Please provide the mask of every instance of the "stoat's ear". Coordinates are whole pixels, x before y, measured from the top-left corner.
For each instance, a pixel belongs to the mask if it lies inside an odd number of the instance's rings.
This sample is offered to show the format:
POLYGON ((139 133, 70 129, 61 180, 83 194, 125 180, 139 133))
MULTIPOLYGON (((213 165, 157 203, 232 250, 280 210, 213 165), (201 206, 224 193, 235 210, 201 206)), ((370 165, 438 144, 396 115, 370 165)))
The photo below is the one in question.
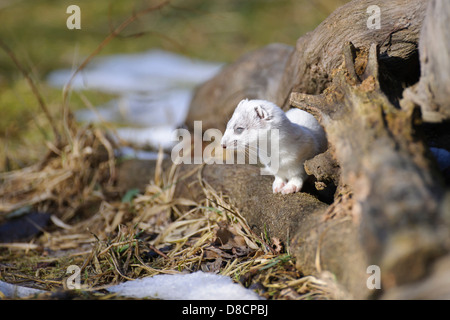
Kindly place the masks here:
POLYGON ((242 105, 247 102, 248 102, 248 99, 244 99, 240 101, 237 106, 238 107, 242 105))
POLYGON ((272 118, 268 111, 261 105, 259 105, 254 108, 256 115, 259 119, 264 120, 271 120, 272 118))

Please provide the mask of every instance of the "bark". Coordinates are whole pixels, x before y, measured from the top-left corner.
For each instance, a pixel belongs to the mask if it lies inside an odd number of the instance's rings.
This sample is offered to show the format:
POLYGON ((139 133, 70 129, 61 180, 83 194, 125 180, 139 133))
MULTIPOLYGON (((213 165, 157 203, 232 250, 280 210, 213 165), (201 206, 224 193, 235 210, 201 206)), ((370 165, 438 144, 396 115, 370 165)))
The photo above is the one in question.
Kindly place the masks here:
POLYGON ((344 49, 343 59, 344 63, 337 73, 331 86, 322 95, 312 96, 301 93, 291 93, 291 104, 316 114, 325 128, 341 170, 340 185, 351 189, 352 201, 350 213, 359 229, 361 244, 368 257, 368 263, 377 265, 381 268, 384 288, 388 289, 397 285, 414 281, 424 276, 430 262, 445 251, 447 228, 442 222, 439 212, 445 190, 433 170, 433 164, 427 157, 427 146, 415 136, 415 124, 421 119, 417 109, 403 110, 396 109, 380 89, 377 46, 372 44, 367 60, 367 65, 363 73, 358 73, 354 62, 365 57, 364 53, 358 52, 352 44, 348 44, 344 49))
POLYGON ((439 0, 429 2, 428 13, 421 31, 419 47, 421 70, 421 77, 419 83, 412 88, 405 91, 405 98, 402 104, 406 109, 410 103, 420 106, 424 119, 428 121, 438 122, 444 120, 450 120, 450 33, 448 32, 450 17, 450 2, 445 0, 439 0))
MULTIPOLYGON (((313 94, 320 94, 332 81, 332 73, 342 62, 342 45, 347 42, 351 42, 358 48, 368 49, 373 42, 380 48, 380 63, 386 67, 398 81, 408 83, 417 82, 419 71, 417 49, 420 30, 428 1, 420 0, 407 1, 403 0, 353 0, 335 11, 313 31, 298 39, 295 50, 290 57, 286 65, 286 70, 281 81, 278 101, 284 101, 283 106, 289 108, 289 95, 291 91, 313 94), (371 29, 366 26, 371 14, 366 11, 372 4, 380 7, 380 29, 371 29)), ((392 92, 393 100, 398 92, 392 92)), ((356 67, 364 68, 363 62, 356 67)))

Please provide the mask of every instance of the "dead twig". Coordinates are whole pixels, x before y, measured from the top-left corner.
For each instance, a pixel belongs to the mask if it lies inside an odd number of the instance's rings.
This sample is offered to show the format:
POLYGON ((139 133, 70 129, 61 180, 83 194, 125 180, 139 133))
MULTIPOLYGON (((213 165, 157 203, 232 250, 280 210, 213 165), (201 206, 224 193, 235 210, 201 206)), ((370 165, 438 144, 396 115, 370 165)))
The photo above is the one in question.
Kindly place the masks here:
POLYGON ((0 46, 11 59, 18 69, 22 74, 25 78, 32 91, 38 102, 39 106, 42 110, 47 118, 52 129, 56 140, 56 145, 60 147, 61 140, 61 136, 53 118, 53 117, 48 109, 46 104, 36 85, 33 80, 30 76, 28 72, 19 61, 14 53, 4 41, 0 38, 0 46))
POLYGON ((72 82, 76 75, 87 66, 87 65, 92 59, 95 56, 111 41, 115 38, 129 25, 140 17, 144 15, 161 9, 169 4, 171 0, 166 0, 156 5, 148 7, 138 12, 133 14, 114 29, 80 65, 74 72, 68 82, 64 87, 63 92, 63 100, 62 107, 64 120, 63 122, 64 128, 67 133, 69 137, 69 142, 71 143, 68 119, 68 107, 67 102, 68 94, 70 90, 72 82))

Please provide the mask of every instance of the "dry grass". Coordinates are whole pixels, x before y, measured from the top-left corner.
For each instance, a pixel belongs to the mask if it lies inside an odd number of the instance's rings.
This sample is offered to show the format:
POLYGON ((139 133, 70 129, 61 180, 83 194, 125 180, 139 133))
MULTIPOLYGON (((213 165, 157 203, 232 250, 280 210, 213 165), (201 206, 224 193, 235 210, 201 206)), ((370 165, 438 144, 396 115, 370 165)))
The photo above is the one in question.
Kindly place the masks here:
POLYGON ((52 225, 39 237, 28 243, 0 244, 0 279, 12 283, 23 284, 56 292, 65 288, 68 275, 66 271, 67 267, 74 264, 81 268, 82 282, 82 292, 90 292, 105 298, 104 288, 123 281, 164 273, 169 274, 201 270, 225 275, 253 289, 266 298, 279 299, 332 298, 333 294, 328 282, 310 276, 305 277, 297 270, 287 247, 264 235, 255 235, 237 209, 233 207, 226 195, 219 194, 204 180, 198 167, 185 175, 197 175, 204 197, 197 202, 187 198, 175 197, 177 182, 187 176, 180 177, 178 169, 175 165, 165 172, 162 168, 162 161, 158 161, 154 177, 150 177, 145 193, 139 194, 132 190, 124 196, 114 192, 115 159, 112 150, 113 146, 100 129, 85 127, 73 130, 73 145, 58 149, 54 146, 48 156, 38 165, 2 175, 0 210, 6 213, 25 206, 32 206, 37 210, 52 213, 52 225))

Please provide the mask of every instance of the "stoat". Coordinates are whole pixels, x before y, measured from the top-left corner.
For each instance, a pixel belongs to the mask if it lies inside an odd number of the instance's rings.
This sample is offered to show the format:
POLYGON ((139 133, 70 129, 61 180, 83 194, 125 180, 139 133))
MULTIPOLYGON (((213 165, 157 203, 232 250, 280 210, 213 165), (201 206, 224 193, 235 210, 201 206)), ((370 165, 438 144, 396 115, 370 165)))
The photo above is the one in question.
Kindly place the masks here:
POLYGON ((222 148, 238 149, 244 147, 258 146, 252 150, 257 152, 261 163, 265 164, 268 172, 275 176, 272 188, 274 193, 288 194, 300 191, 307 176, 304 167, 305 160, 312 158, 316 155, 325 151, 327 147, 326 135, 323 129, 313 115, 299 109, 292 109, 285 113, 281 108, 271 102, 263 100, 251 100, 245 99, 238 104, 227 126, 221 141, 222 148), (277 128, 279 141, 273 141, 269 143, 278 143, 279 158, 279 165, 275 167, 267 165, 267 159, 262 159, 260 149, 258 142, 271 136, 270 131, 277 128))

